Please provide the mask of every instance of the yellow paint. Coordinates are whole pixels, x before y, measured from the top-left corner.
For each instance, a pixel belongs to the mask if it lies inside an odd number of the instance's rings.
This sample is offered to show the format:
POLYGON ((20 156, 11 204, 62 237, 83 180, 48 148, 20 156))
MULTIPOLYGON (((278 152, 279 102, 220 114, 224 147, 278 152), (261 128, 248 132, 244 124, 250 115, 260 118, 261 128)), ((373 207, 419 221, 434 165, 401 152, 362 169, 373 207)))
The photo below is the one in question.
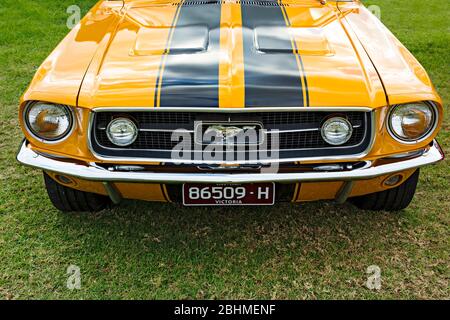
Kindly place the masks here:
POLYGON ((337 193, 342 186, 342 182, 322 182, 314 183, 300 183, 300 191, 297 198, 294 202, 306 202, 319 200, 327 200, 334 199, 337 193))
POLYGON ((157 184, 145 184, 123 183, 115 183, 115 186, 124 199, 141 200, 147 201, 162 202, 167 202, 161 185, 157 184))
MULTIPOLYGON (((55 49, 39 68, 29 87, 21 99, 18 114, 22 115, 27 102, 37 100, 69 105, 74 109, 76 127, 72 134, 61 143, 46 144, 33 138, 24 128, 23 118, 19 117, 23 132, 33 150, 70 158, 74 161, 105 163, 90 152, 88 145, 88 128, 91 109, 99 107, 144 107, 153 108, 160 105, 158 89, 161 85, 161 74, 167 54, 157 50, 165 41, 170 40, 173 34, 173 21, 178 21, 177 5, 162 5, 164 0, 128 0, 124 1, 100 1, 65 38, 55 49), (155 42, 151 44, 145 44, 150 38, 155 42)), ((439 113, 439 129, 443 118, 443 104, 424 69, 402 44, 383 26, 358 2, 340 2, 328 1, 325 6, 316 1, 279 0, 283 4, 290 4, 282 11, 287 25, 292 26, 292 47, 297 59, 299 71, 304 68, 311 107, 366 107, 375 111, 375 140, 372 148, 364 160, 375 160, 395 154, 426 148, 436 136, 438 131, 424 141, 415 145, 405 145, 394 140, 388 133, 386 127, 386 117, 391 104, 430 100, 436 103, 439 113), (386 97, 378 72, 388 92, 386 97), (311 29, 317 34, 318 38, 311 38, 311 29), (366 52, 367 50, 377 69, 373 65, 366 52)), ((243 108, 245 104, 245 86, 242 26, 242 15, 239 3, 234 1, 225 1, 222 6, 220 46, 219 99, 220 108, 243 108)), ((130 185, 118 184, 118 188, 128 198, 161 201, 167 193, 166 187, 137 184, 130 185)), ((340 186, 340 182, 300 184, 299 201, 333 198, 340 186)), ((356 183, 353 195, 380 191, 384 188, 378 178, 356 183)), ((87 191, 102 192, 97 183, 79 181, 77 188, 87 191)), ((143 159, 136 164, 158 164, 143 159)), ((326 163, 332 160, 301 162, 306 163, 326 163)), ((128 162, 115 160, 110 162, 119 164, 128 162)), ((302 77, 302 86, 306 84, 302 77)))
MULTIPOLYGON (((298 184, 300 191, 297 196, 292 202, 305 202, 321 200, 331 200, 335 199, 343 184, 342 180, 332 182, 311 182, 298 184)), ((355 181, 350 197, 360 196, 383 191, 393 188, 385 186, 383 183, 390 175, 385 175, 372 179, 355 181)), ((415 171, 414 169, 398 173, 403 176, 402 182, 406 181, 415 171)))
POLYGON ((245 83, 244 62, 243 41, 241 5, 234 2, 225 2, 222 4, 221 19, 220 49, 219 84, 219 108, 245 108, 245 83))
MULTIPOLYGON (((171 202, 166 185, 154 184, 130 183, 115 183, 115 187, 124 199, 164 202, 171 202)), ((335 199, 344 182, 338 181, 332 181, 330 182, 321 182, 317 183, 313 182, 303 183, 295 185, 294 194, 292 202, 305 202, 321 200, 331 200, 335 199)), ((351 197, 360 196, 376 192, 379 192, 393 188, 384 186, 383 183, 390 175, 383 176, 367 180, 355 181, 351 197)), ((76 190, 95 193, 103 195, 107 195, 104 185, 100 182, 89 181, 71 177, 75 184, 66 185, 76 190)), ((409 178, 416 170, 412 169, 400 173, 403 177, 402 182, 409 178)), ((55 174, 47 172, 54 180, 58 181, 55 174)), ((182 188, 181 184, 177 187, 182 188)))

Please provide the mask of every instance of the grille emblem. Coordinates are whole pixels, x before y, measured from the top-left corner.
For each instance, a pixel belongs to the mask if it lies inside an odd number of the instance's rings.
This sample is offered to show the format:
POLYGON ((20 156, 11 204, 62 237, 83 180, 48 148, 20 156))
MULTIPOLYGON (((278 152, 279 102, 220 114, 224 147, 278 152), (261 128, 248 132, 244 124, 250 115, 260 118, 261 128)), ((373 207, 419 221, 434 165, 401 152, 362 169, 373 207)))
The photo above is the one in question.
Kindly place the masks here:
POLYGON ((219 125, 214 125, 208 127, 204 134, 206 137, 213 136, 217 138, 214 142, 221 144, 232 144, 235 140, 235 139, 245 135, 248 130, 256 130, 256 126, 247 126, 243 127, 231 126, 227 127, 219 125))
POLYGON ((197 126, 195 131, 196 135, 196 142, 205 145, 213 144, 218 145, 259 145, 262 141, 261 135, 262 125, 250 123, 239 123, 210 124, 202 123, 197 126))

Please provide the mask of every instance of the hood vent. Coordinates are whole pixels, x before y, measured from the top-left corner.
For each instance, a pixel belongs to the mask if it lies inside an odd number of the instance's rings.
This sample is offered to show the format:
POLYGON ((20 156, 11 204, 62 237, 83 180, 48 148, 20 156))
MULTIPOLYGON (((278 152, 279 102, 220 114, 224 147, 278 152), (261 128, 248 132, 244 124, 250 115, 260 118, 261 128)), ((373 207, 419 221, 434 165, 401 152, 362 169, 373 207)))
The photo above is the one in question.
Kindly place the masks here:
MULTIPOLYGON (((274 2, 276 1, 268 1, 242 0, 228 1, 220 0, 205 0, 201 1, 184 1, 183 6, 209 5, 213 4, 216 5, 230 3, 256 6, 275 7, 281 6, 285 7, 289 7, 289 4, 274 2)), ((176 6, 180 3, 173 3, 174 6, 176 6)))

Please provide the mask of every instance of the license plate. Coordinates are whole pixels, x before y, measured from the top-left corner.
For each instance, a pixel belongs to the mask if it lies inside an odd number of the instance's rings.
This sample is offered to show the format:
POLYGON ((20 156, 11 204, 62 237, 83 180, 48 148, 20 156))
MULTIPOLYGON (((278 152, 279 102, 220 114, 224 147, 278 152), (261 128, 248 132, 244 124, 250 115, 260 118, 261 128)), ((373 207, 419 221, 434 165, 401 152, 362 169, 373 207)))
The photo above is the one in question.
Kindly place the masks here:
POLYGON ((183 204, 186 206, 241 206, 274 205, 275 201, 275 183, 262 183, 260 184, 221 184, 215 185, 193 184, 184 184, 182 192, 183 196, 183 204))

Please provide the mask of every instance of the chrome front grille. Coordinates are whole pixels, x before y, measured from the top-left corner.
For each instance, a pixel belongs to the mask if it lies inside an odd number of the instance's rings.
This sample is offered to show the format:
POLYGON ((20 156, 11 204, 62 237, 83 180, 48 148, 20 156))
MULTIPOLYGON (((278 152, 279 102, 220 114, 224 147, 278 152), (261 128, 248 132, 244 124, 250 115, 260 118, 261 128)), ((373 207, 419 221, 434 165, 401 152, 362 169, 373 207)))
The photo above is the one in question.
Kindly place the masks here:
MULTIPOLYGON (((261 123, 267 136, 278 130, 280 158, 302 158, 355 155, 362 153, 369 147, 371 140, 372 122, 371 112, 361 111, 285 111, 228 113, 220 112, 141 111, 136 112, 130 111, 123 112, 95 112, 92 120, 91 135, 91 145, 94 152, 98 155, 106 157, 161 159, 170 159, 172 149, 181 142, 172 140, 172 135, 175 130, 182 129, 192 135, 192 139, 184 144, 183 148, 187 150, 195 150, 194 132, 196 123, 200 121, 211 123, 226 123, 230 122, 249 123, 261 123), (140 131, 138 137, 134 143, 127 147, 117 147, 109 141, 106 132, 107 125, 114 117, 131 117, 136 123, 140 131), (353 134, 350 140, 344 145, 338 147, 329 145, 321 137, 320 129, 323 122, 328 118, 337 115, 344 117, 353 125, 353 134)), ((269 139, 265 149, 273 149, 269 139)))

